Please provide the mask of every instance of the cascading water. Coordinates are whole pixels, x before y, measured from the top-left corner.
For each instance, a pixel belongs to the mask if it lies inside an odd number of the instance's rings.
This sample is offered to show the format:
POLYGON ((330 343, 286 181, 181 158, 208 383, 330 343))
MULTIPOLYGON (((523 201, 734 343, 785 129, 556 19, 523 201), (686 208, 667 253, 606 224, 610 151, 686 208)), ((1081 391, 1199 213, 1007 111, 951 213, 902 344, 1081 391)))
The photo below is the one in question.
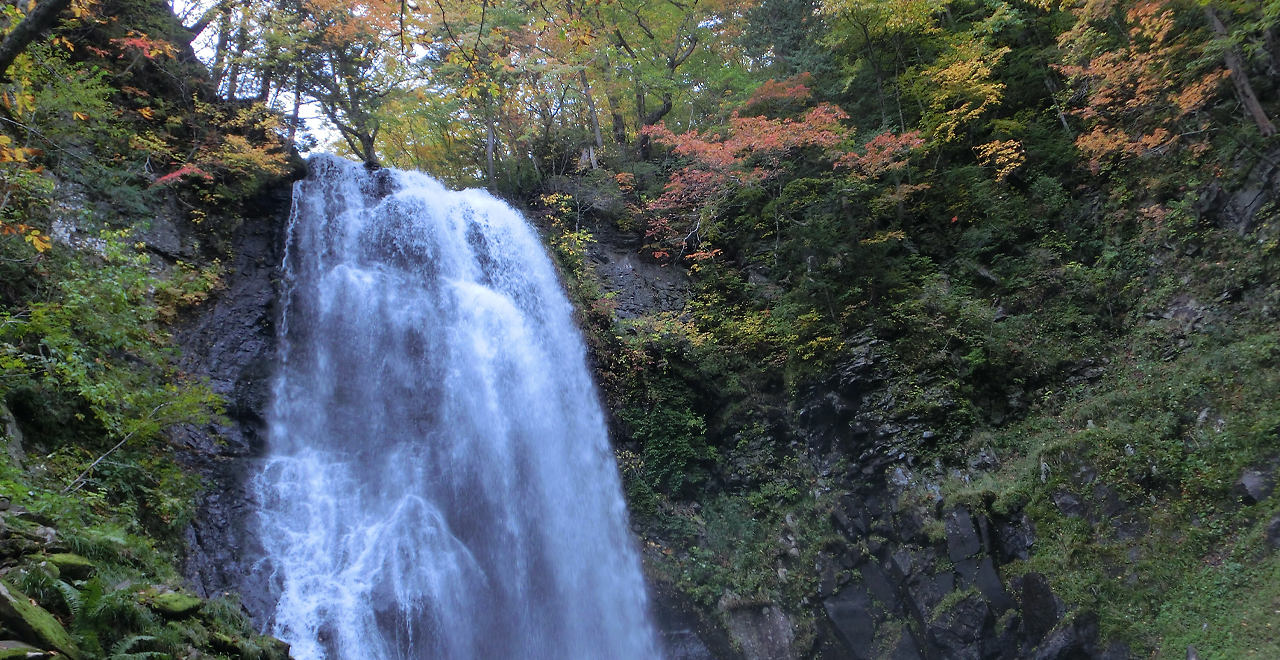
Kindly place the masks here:
POLYGON ((275 385, 269 456, 254 483, 260 506, 260 536, 279 596, 273 626, 299 660, 425 659, 456 660, 649 660, 658 657, 636 550, 626 528, 626 513, 600 407, 585 364, 584 348, 556 275, 535 234, 515 210, 481 191, 453 192, 424 175, 386 170, 370 174, 359 164, 328 156, 315 156, 307 179, 296 184, 285 264, 287 280, 281 334, 281 369, 275 385))

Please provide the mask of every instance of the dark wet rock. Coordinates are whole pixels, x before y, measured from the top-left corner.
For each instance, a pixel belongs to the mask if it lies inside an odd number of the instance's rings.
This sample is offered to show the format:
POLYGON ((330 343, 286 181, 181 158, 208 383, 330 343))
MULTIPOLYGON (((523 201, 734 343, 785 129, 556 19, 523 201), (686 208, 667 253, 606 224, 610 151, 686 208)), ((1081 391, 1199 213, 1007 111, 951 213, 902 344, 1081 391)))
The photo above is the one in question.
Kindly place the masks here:
POLYGON ((1271 496, 1275 486, 1274 475, 1270 470, 1246 469, 1235 485, 1236 492, 1243 502, 1247 505, 1255 504, 1264 500, 1271 496))
POLYGON ((648 584, 648 590, 652 605, 654 621, 665 656, 669 660, 739 660, 740 656, 733 647, 728 634, 719 623, 696 606, 694 602, 666 582, 655 581, 648 584))
POLYGON ((972 518, 967 508, 961 506, 953 509, 947 516, 945 522, 948 554, 952 561, 958 562, 967 558, 972 557, 980 553, 982 549, 981 538, 974 526, 972 518))
POLYGON ((1194 208, 1201 217, 1215 222, 1221 227, 1232 230, 1244 237, 1256 226, 1256 216, 1275 195, 1277 163, 1280 159, 1280 153, 1273 149, 1260 158, 1247 174, 1243 183, 1234 190, 1226 190, 1219 181, 1214 180, 1202 189, 1194 208))
POLYGON ((917 552, 912 547, 904 547, 896 549, 892 552, 886 565, 889 573, 895 583, 901 583, 911 575, 917 562, 916 556, 917 552))
POLYGON ((23 435, 17 420, 6 405, 0 400, 0 430, 4 435, 4 447, 12 464, 21 468, 25 461, 24 440, 23 435))
POLYGON ((1019 577, 1019 598, 1024 630, 1030 644, 1038 644, 1057 624, 1060 618, 1058 602, 1047 580, 1039 573, 1032 572, 1019 577))
POLYGON ((1093 492, 1094 506, 1097 512, 1102 518, 1109 519, 1115 518, 1127 512, 1129 508, 1123 501, 1117 491, 1105 485, 1096 485, 1093 492))
POLYGON ((973 580, 973 583, 988 601, 994 613, 998 615, 1016 607, 1016 603, 1007 593, 990 557, 984 557, 980 562, 973 580))
POLYGON ((923 660, 924 658, 919 644, 909 629, 904 631, 898 642, 894 646, 889 656, 889 660, 923 660))
POLYGON ((630 319, 656 312, 677 312, 683 310, 691 281, 686 271, 678 267, 666 267, 640 255, 641 242, 630 234, 616 230, 608 223, 602 223, 592 229, 596 240, 587 246, 587 256, 594 264, 593 268, 604 293, 612 293, 613 315, 619 319, 630 319))
POLYGON ((1098 621, 1096 616, 1090 612, 1078 614, 1052 631, 1042 644, 1038 646, 1033 656, 1033 660, 1094 660, 1098 631, 1098 621))
POLYGON ((865 535, 870 529, 869 516, 866 507, 862 502, 851 495, 846 495, 841 497, 837 506, 832 511, 832 521, 837 529, 848 538, 855 539, 865 535))
POLYGON ((836 629, 839 637, 856 660, 868 660, 873 657, 875 635, 879 610, 873 605, 870 593, 861 585, 852 585, 843 589, 833 597, 824 601, 823 607, 829 619, 836 629))
POLYGON ((865 564, 860 567, 864 583, 874 599, 888 612, 896 612, 899 608, 897 590, 886 571, 877 563, 873 561, 865 564))
POLYGON ((995 526, 995 536, 1000 559, 1004 562, 1029 559, 1031 550, 1035 541, 1035 524, 1025 512, 1020 512, 1015 516, 1006 520, 999 520, 995 526))
POLYGON ((736 646, 742 650, 743 660, 794 660, 796 656, 793 646, 793 633, 791 620, 777 605, 767 605, 760 607, 746 607, 733 609, 725 614, 728 631, 736 646))
POLYGON ((834 594, 839 585, 838 578, 842 568, 834 557, 824 553, 819 555, 816 565, 816 571, 818 578, 818 594, 820 598, 827 598, 834 594))
POLYGON ((262 623, 275 604, 271 585, 266 583, 270 570, 253 570, 262 553, 249 529, 251 502, 245 486, 254 459, 265 449, 266 407, 276 350, 275 319, 281 252, 291 197, 290 186, 284 182, 263 198, 254 213, 232 235, 231 248, 234 258, 222 277, 225 286, 184 320, 174 336, 183 353, 179 367, 196 378, 207 378, 210 387, 226 398, 229 424, 176 428, 169 440, 180 449, 180 461, 203 476, 207 486, 197 503, 196 517, 185 533, 188 550, 183 571, 202 598, 235 591, 258 623, 262 623))
POLYGON ((1275 550, 1280 548, 1280 513, 1277 513, 1269 522, 1265 532, 1265 540, 1270 549, 1275 550))
POLYGON ((1126 541, 1135 539, 1145 535, 1149 529, 1147 522, 1134 513, 1128 513, 1120 517, 1111 520, 1111 526, 1116 536, 1119 540, 1126 541))
POLYGON ((932 645, 941 657, 953 660, 980 660, 984 656, 981 639, 992 623, 992 614, 986 601, 978 594, 970 594, 938 614, 928 626, 928 635, 932 645))
POLYGON ((1133 658, 1131 651, 1128 645, 1121 642, 1113 642, 1103 651, 1097 656, 1097 660, 1132 660, 1133 658))
POLYGON ((918 621, 926 621, 930 618, 932 610, 948 595, 955 590, 955 574, 949 570, 929 576, 921 576, 910 581, 907 588, 907 595, 913 614, 918 621))
POLYGON ((1082 500, 1074 494, 1068 491, 1063 490, 1055 493, 1053 496, 1054 503, 1062 514, 1069 517, 1082 517, 1085 512, 1084 506, 1082 500))
POLYGON ((920 511, 912 508, 897 512, 894 517, 896 538, 903 542, 920 542, 925 540, 924 533, 925 520, 920 511))

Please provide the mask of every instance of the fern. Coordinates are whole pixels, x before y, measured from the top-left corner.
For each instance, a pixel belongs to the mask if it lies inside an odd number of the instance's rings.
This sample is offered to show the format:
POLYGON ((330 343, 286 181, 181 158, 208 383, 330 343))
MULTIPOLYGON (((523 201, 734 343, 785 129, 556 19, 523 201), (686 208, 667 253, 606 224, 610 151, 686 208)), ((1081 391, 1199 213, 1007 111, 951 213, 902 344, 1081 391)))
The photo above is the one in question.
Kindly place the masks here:
POLYGON ((104 594, 100 596, 89 610, 87 618, 92 620, 95 624, 119 631, 130 629, 135 630, 143 629, 155 623, 155 617, 147 610, 139 606, 130 593, 124 590, 104 594))
POLYGON ((52 585, 60 593, 69 613, 73 619, 79 619, 83 610, 83 601, 81 593, 74 587, 59 580, 52 585))
POLYGON ((168 654, 157 651, 148 651, 130 652, 139 642, 154 642, 156 637, 149 635, 133 635, 120 640, 113 648, 108 660, 147 660, 167 658, 168 654))
POLYGON ((171 655, 156 651, 148 651, 144 652, 123 654, 114 654, 110 656, 109 660, 167 660, 171 658, 171 655))

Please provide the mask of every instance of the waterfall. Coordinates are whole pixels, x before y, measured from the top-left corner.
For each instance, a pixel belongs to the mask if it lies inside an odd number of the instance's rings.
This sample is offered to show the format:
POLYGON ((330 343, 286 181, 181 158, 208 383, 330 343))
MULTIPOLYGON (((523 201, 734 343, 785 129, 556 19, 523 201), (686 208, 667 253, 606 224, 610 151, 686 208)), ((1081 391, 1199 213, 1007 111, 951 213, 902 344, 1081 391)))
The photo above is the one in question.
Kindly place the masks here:
POLYGON ((481 191, 451 191, 422 174, 385 170, 371 173, 357 163, 322 155, 310 158, 310 176, 296 184, 284 268, 286 280, 280 331, 281 360, 270 417, 269 454, 252 484, 259 506, 260 536, 277 601, 271 632, 290 643, 296 660, 428 659, 453 660, 648 660, 660 657, 648 615, 643 580, 600 405, 585 363, 585 347, 571 319, 572 310, 536 234, 515 210, 481 191))

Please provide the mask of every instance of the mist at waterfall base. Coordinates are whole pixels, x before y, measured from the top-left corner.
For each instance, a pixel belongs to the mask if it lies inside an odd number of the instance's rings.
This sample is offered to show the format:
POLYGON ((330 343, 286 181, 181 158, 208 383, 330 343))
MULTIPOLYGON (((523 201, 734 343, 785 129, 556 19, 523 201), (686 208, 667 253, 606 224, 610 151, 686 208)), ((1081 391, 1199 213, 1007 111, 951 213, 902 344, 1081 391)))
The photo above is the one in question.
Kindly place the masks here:
POLYGON ((535 233, 517 212, 482 191, 450 191, 425 175, 387 170, 370 173, 357 163, 323 155, 311 157, 309 178, 296 183, 285 262, 285 291, 280 329, 281 363, 271 411, 269 455, 252 483, 259 505, 260 537, 277 602, 271 632, 290 643, 296 660, 342 659, 539 660, 648 660, 660 657, 648 618, 645 590, 601 410, 586 367, 584 347, 552 265, 535 233))

